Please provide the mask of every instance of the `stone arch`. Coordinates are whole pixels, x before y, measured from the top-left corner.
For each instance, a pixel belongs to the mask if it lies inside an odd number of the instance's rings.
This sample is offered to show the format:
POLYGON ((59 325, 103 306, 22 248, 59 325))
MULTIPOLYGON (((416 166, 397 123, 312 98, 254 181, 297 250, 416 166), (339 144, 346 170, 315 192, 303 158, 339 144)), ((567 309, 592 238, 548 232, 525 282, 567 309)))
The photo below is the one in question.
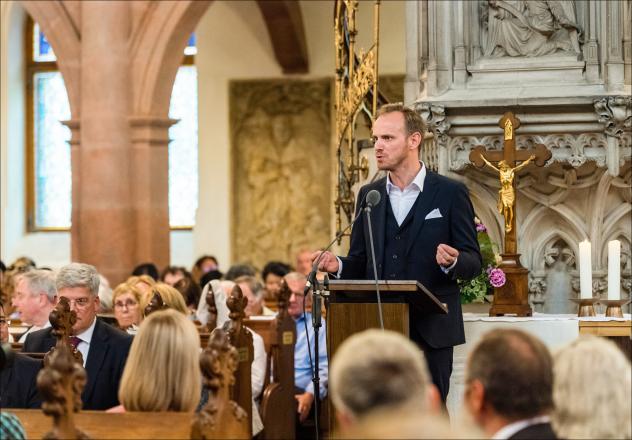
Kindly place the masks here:
POLYGON ((130 43, 130 54, 132 62, 131 71, 133 84, 132 115, 167 117, 172 88, 178 68, 181 63, 186 42, 212 1, 189 1, 169 1, 152 3, 148 5, 137 27, 134 31, 130 43))
POLYGON ((80 42, 79 24, 76 20, 79 5, 74 2, 64 2, 58 0, 54 1, 24 1, 19 3, 41 28, 54 51, 57 58, 57 65, 64 81, 69 101, 72 118, 77 120, 80 113, 80 69, 81 65, 80 58, 81 53, 80 42))
POLYGON ((502 251, 503 239, 502 225, 499 221, 499 216, 496 209, 496 192, 491 192, 487 187, 468 177, 464 176, 463 180, 469 190, 475 213, 487 228, 491 240, 499 247, 499 251, 502 251))
POLYGON ((581 228, 573 222, 562 216, 557 216, 570 226, 569 230, 575 233, 563 231, 560 227, 559 230, 550 230, 546 233, 541 235, 536 232, 542 230, 546 230, 546 228, 541 228, 541 223, 547 220, 549 216, 544 216, 544 212, 550 208, 543 206, 539 206, 532 210, 523 222, 522 238, 533 242, 530 254, 526 255, 525 263, 527 267, 535 270, 538 263, 537 256, 542 255, 545 247, 549 242, 552 236, 555 235, 567 242, 573 249, 576 254, 578 250, 577 243, 581 240, 582 234, 581 228))

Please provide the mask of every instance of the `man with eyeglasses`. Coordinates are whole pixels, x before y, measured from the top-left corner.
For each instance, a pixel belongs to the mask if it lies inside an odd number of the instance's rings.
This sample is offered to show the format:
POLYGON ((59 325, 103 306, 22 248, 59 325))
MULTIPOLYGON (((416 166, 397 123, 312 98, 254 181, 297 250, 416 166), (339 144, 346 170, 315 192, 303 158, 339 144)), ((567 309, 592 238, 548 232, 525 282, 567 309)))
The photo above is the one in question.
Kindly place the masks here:
MULTIPOLYGON (((108 325, 96 318, 100 303, 98 293, 100 280, 98 273, 92 265, 78 263, 72 263, 61 268, 56 277, 57 298, 64 297, 69 300, 71 310, 76 312, 77 320, 74 326, 71 342, 83 356, 83 362, 88 378, 87 383, 82 394, 83 408, 91 410, 103 410, 119 405, 118 394, 119 383, 130 348, 132 337, 125 333, 108 325)), ((55 345, 56 341, 49 328, 32 333, 27 336, 23 349, 26 352, 47 352, 55 345)))

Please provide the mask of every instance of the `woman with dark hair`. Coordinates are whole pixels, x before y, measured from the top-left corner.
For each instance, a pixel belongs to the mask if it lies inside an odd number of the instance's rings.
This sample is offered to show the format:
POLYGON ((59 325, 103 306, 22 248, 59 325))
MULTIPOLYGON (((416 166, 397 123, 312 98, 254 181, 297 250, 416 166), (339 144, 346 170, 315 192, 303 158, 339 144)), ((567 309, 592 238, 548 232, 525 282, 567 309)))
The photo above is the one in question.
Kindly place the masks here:
POLYGON ((190 309, 191 313, 195 313, 197 308, 201 293, 201 289, 199 285, 194 281, 190 274, 187 274, 184 278, 175 283, 173 287, 181 293, 188 308, 190 309))
POLYGON ((266 294, 265 297, 266 300, 277 301, 283 277, 288 274, 291 270, 290 266, 282 262, 272 261, 265 265, 262 271, 262 278, 265 285, 266 294))
POLYGON ((204 255, 197 259, 191 270, 191 275, 195 283, 199 285, 202 277, 206 274, 211 272, 215 272, 220 275, 213 279, 221 278, 222 274, 219 270, 219 265, 216 257, 209 255, 204 255))
POLYGON ((144 263, 135 267, 132 272, 132 276, 149 275, 154 281, 158 281, 159 275, 157 267, 152 263, 144 263))
POLYGON ((184 267, 178 266, 167 266, 162 272, 159 280, 171 286, 175 285, 178 281, 184 278, 188 272, 184 267))

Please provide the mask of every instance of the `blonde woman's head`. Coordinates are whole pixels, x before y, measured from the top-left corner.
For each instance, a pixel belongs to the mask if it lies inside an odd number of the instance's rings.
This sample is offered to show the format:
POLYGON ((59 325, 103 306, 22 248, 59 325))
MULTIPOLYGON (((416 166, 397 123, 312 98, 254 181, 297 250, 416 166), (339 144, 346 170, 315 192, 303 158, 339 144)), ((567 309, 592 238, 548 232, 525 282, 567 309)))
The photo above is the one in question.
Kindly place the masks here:
POLYGON ((631 365, 620 349, 612 342, 604 338, 586 335, 579 338, 558 352, 554 357, 554 376, 553 397, 555 408, 552 415, 552 424, 558 438, 598 438, 602 439, 623 438, 628 439, 632 438, 632 428, 630 418, 632 410, 631 365))
POLYGON ((133 342, 122 377, 119 393, 119 400, 127 411, 143 411, 147 412, 166 411, 189 412, 195 409, 200 399, 201 385, 201 376, 199 366, 199 356, 200 350, 198 333, 193 323, 183 314, 175 310, 167 309, 152 313, 143 322, 133 342))
POLYGON ((145 296, 144 304, 148 305, 154 293, 158 293, 164 303, 167 307, 175 310, 187 316, 190 312, 181 293, 171 286, 165 283, 157 282, 153 287, 145 296))

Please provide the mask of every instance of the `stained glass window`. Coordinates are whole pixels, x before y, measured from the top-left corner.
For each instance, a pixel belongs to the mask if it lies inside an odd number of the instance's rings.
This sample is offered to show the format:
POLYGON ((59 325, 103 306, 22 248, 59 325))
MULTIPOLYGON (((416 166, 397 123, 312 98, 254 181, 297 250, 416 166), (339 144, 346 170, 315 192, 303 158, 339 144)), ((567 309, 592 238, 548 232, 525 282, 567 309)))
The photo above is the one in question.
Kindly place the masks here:
POLYGON ((53 51, 44 34, 36 22, 33 27, 33 61, 37 62, 56 61, 56 57, 53 51))
POLYGON ((196 42, 196 38, 195 33, 192 33, 189 38, 188 43, 187 41, 187 46, 184 51, 185 56, 186 55, 194 55, 197 53, 196 42))
POLYGON ((194 65, 184 65, 179 68, 173 89, 170 106, 169 117, 180 120, 169 129, 169 136, 171 140, 169 147, 169 201, 170 223, 171 227, 190 227, 194 225, 198 201, 198 140, 197 93, 197 71, 194 65))
POLYGON ((35 228, 69 228, 71 223, 71 164, 69 140, 71 131, 59 121, 70 119, 70 108, 62 76, 59 72, 41 72, 34 75, 33 101, 35 154, 34 155, 35 179, 35 228))

